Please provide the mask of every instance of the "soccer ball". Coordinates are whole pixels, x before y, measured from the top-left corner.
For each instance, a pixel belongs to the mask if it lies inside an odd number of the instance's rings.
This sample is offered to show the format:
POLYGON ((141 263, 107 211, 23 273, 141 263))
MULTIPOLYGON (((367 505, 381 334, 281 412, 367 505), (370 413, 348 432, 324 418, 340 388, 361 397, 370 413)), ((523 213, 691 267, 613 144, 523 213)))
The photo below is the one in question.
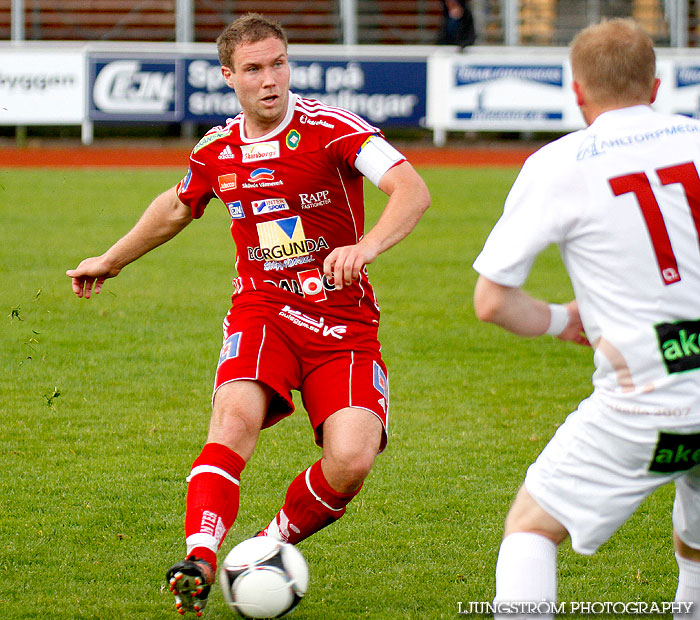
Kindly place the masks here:
POLYGON ((226 557, 219 572, 220 585, 227 604, 243 618, 278 618, 288 613, 296 607, 307 590, 309 577, 308 567, 302 553, 294 546, 266 536, 260 536, 245 540, 233 548, 226 557))

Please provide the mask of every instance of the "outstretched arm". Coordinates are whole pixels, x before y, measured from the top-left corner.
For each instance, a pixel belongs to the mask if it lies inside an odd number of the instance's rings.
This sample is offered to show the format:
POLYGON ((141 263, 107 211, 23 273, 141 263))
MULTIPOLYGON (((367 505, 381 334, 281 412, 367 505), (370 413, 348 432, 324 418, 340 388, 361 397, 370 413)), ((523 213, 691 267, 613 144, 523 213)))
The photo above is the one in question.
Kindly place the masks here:
POLYGON ((73 291, 79 297, 90 298, 94 286, 95 295, 100 292, 106 279, 117 276, 124 267, 156 247, 174 237, 192 221, 191 210, 178 199, 174 186, 154 199, 133 228, 102 255, 85 259, 74 269, 65 272, 72 280, 73 291))
POLYGON ((561 325, 561 331, 551 324, 559 319, 553 316, 548 303, 532 297, 520 288, 503 286, 479 275, 474 294, 474 309, 479 320, 496 324, 520 336, 532 337, 551 333, 550 326, 558 333, 554 334, 561 340, 589 346, 580 317, 576 299, 564 305, 569 317, 563 316, 566 323, 561 325))
POLYGON ((387 171, 382 177, 378 186, 389 198, 385 208, 376 224, 357 244, 335 248, 324 260, 324 272, 326 276, 333 279, 336 289, 342 289, 343 285, 349 285, 359 277, 359 272, 364 266, 373 262, 378 255, 390 248, 406 237, 414 228, 430 204, 429 192, 423 180, 409 163, 405 161, 387 171))

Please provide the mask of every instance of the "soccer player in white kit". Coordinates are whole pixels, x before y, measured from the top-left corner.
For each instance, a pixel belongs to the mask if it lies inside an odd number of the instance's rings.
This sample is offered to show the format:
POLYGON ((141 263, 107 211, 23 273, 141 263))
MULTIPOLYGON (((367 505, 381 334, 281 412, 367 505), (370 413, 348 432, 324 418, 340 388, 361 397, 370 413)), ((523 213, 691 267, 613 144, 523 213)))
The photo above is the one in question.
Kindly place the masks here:
POLYGON ((477 316, 521 336, 554 335, 560 339, 594 346, 593 393, 569 416, 530 468, 507 516, 496 568, 495 618, 551 618, 552 614, 499 613, 499 603, 557 601, 557 545, 570 535, 574 551, 592 555, 655 489, 674 480, 676 489, 672 520, 679 579, 675 601, 695 603, 686 620, 700 617, 700 317, 700 122, 683 116, 662 114, 652 110, 658 86, 652 41, 632 20, 609 20, 581 31, 571 45, 574 94, 588 127, 546 145, 528 159, 510 191, 503 213, 473 265, 479 275, 473 299, 477 316), (550 244, 557 244, 573 286, 576 299, 562 306, 533 298, 521 288, 537 254, 550 244))

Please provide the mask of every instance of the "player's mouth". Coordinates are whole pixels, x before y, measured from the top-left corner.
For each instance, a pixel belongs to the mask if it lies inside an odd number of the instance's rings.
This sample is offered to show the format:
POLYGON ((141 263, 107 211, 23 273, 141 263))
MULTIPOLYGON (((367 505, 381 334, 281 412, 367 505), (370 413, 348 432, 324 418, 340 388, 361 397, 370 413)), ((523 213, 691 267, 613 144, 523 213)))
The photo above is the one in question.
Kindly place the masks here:
POLYGON ((264 105, 271 106, 275 104, 279 99, 279 95, 269 95, 262 97, 261 100, 264 105))

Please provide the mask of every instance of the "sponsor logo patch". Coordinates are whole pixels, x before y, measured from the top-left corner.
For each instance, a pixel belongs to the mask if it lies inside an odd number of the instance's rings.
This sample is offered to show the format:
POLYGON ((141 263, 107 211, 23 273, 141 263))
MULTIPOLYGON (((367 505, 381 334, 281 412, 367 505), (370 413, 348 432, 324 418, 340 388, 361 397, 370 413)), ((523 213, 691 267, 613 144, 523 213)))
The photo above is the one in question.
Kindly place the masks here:
POLYGON ((322 119, 314 120, 310 118, 306 115, 302 115, 299 120, 301 124, 306 124, 314 126, 321 126, 332 129, 336 126, 322 119))
POLYGON ((309 209, 327 205, 331 203, 329 197, 330 190, 322 190, 314 193, 299 193, 300 205, 302 209, 309 209))
POLYGON ((237 185, 237 178, 236 173, 227 174, 218 176, 219 190, 224 191, 236 189, 237 185))
POLYGON ((230 215, 232 219, 241 219, 245 217, 241 201, 232 202, 226 203, 226 206, 229 211, 230 215))
POLYGON ((246 145, 241 145, 242 159, 243 163, 254 162, 267 159, 279 158, 280 154, 280 150, 279 141, 269 141, 246 145))
POLYGON ((304 297, 314 302, 325 301, 327 297, 324 287, 322 277, 319 268, 315 268, 298 272, 297 276, 299 280, 304 297))
POLYGON ((281 198, 269 198, 252 202, 253 213, 256 215, 260 215, 288 209, 288 205, 285 199, 281 198))
POLYGON ((389 397, 389 387, 386 375, 380 365, 375 360, 373 363, 373 384, 375 388, 382 396, 378 401, 386 413, 388 405, 389 397))
POLYGON ((325 323, 325 317, 320 317, 319 319, 315 319, 296 310, 294 310, 286 304, 279 313, 280 316, 290 321, 296 325, 306 328, 315 333, 321 333, 325 337, 329 336, 338 339, 342 339, 347 330, 347 326, 343 325, 330 326, 325 323))
POLYGON ((274 180, 274 170, 267 168, 258 168, 251 173, 248 180, 253 183, 261 181, 270 181, 274 180))
MULTIPOLYGON (((314 260, 309 254, 318 250, 330 248, 323 236, 316 239, 306 238, 302 240, 297 240, 293 242, 286 241, 271 247, 247 247, 249 260, 265 261, 264 271, 277 270, 294 267, 308 263, 314 260), (296 252, 306 250, 301 254, 295 254, 296 252)), ((266 222, 266 224, 271 224, 274 222, 266 222)), ((328 290, 334 290, 333 286, 328 290)))
POLYGON ((192 173, 191 169, 188 169, 188 171, 186 175, 182 180, 178 189, 178 194, 187 191, 189 185, 192 177, 192 173))
POLYGON ((275 180, 275 171, 268 168, 262 167, 254 170, 250 175, 247 181, 242 184, 242 188, 256 188, 280 186, 285 183, 281 180, 275 180))
POLYGON ((226 145, 226 147, 219 153, 218 158, 220 160, 230 159, 234 159, 235 157, 230 145, 226 145))
POLYGON ((688 470, 700 463, 700 433, 692 434, 678 434, 659 432, 659 438, 649 468, 649 472, 668 473, 688 470))
POLYGON ((236 332, 228 337, 224 342, 220 353, 219 364, 220 365, 227 360, 237 357, 239 353, 240 340, 242 332, 236 332))
POLYGON ((193 150, 193 154, 197 152, 215 141, 230 135, 231 131, 230 129, 226 130, 222 130, 213 132, 204 136, 195 146, 193 150))
POLYGON ((291 217, 257 224, 257 230, 260 243, 260 248, 263 253, 267 250, 272 258, 279 259, 289 258, 309 254, 307 247, 306 240, 301 219, 298 215, 291 217))
POLYGON ((662 323, 654 326, 656 331, 662 358, 669 374, 683 372, 700 368, 700 320, 682 321, 672 323, 662 323))

